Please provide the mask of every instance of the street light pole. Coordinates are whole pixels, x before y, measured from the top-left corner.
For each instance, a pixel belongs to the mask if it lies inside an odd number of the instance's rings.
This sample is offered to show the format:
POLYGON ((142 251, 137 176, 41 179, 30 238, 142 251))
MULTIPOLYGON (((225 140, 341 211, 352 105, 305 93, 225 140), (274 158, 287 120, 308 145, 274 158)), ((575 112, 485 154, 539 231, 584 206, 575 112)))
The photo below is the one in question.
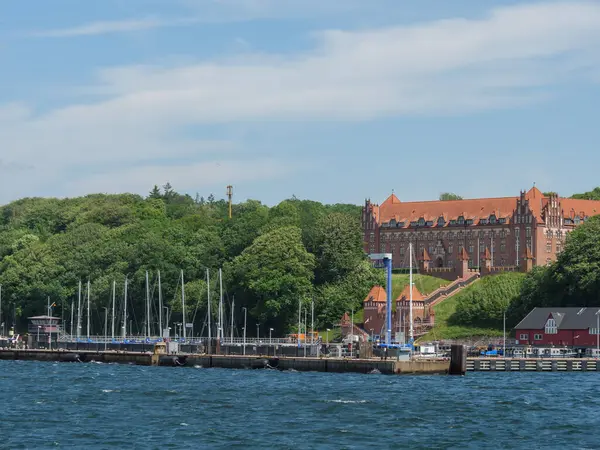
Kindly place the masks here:
POLYGON ((245 307, 243 307, 244 313, 244 318, 243 337, 243 355, 247 354, 246 353, 246 333, 247 313, 247 308, 245 307))
POLYGON ((330 329, 326 329, 326 342, 327 346, 329 342, 329 331, 331 331, 330 329))
POLYGON ((272 344, 272 334, 273 328, 270 328, 269 331, 269 344, 272 344))

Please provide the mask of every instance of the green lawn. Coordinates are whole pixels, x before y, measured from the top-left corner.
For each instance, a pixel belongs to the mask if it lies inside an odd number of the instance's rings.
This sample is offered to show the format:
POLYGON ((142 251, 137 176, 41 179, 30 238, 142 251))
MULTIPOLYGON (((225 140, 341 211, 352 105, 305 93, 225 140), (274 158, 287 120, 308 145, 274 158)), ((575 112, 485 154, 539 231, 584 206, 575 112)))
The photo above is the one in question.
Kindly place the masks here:
POLYGON ((459 339, 470 338, 476 336, 502 336, 502 330, 451 325, 448 324, 448 320, 455 311, 457 303, 461 295, 472 287, 468 287, 454 296, 434 306, 435 318, 435 324, 434 329, 418 340, 422 342, 445 339, 459 339))

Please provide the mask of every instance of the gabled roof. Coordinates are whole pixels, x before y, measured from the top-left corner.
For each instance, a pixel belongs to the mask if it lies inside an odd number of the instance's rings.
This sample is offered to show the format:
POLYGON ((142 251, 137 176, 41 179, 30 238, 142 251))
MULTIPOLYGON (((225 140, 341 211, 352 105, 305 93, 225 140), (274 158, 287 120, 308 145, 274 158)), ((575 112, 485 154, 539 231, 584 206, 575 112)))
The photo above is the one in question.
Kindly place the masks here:
POLYGON ((402 202, 393 194, 379 206, 374 206, 373 211, 378 223, 385 223, 395 218, 396 222, 404 222, 407 228, 411 221, 417 221, 421 218, 432 221, 436 226, 438 218, 442 217, 445 222, 444 226, 448 226, 450 220, 456 220, 459 216, 463 216, 465 220, 472 219, 475 225, 480 218, 486 219, 493 214, 500 218, 506 218, 508 223, 514 211, 518 197, 508 197, 439 201, 402 202))
POLYGON ((381 286, 378 286, 378 285, 373 287, 369 293, 365 298, 363 302, 364 303, 371 301, 378 302, 382 302, 386 303, 387 297, 385 289, 381 286))
MULTIPOLYGON (((410 298, 410 286, 408 285, 407 284, 396 300, 397 302, 400 301, 406 300, 407 302, 410 298)), ((413 300, 424 300, 425 298, 423 295, 413 283, 413 290, 412 294, 413 296, 413 300)))
POLYGON ((466 261, 468 261, 470 258, 467 252, 463 246, 461 253, 459 257, 459 260, 466 261))
POLYGON ((535 308, 518 324, 513 328, 523 330, 527 329, 536 330, 541 330, 545 327, 546 323, 549 318, 555 318, 558 330, 575 330, 593 328, 597 326, 598 319, 596 314, 600 309, 596 307, 590 308, 572 307, 566 308, 535 308))

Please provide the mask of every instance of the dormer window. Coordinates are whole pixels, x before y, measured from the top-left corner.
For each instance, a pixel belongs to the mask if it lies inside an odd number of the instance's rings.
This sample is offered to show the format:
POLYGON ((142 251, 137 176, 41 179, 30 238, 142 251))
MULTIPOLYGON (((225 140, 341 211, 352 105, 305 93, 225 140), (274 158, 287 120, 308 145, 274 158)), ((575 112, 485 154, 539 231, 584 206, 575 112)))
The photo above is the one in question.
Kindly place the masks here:
POLYGON ((418 222, 419 227, 420 226, 424 226, 425 225, 425 221, 424 218, 420 218, 418 222))
POLYGON ((426 224, 426 226, 431 227, 429 226, 433 226, 433 221, 427 221, 426 224))
POLYGON ((464 218, 463 216, 459 216, 457 222, 459 225, 463 225, 464 223, 464 218))
POLYGON ((398 222, 396 225, 396 227, 403 227, 405 226, 405 222, 398 222))
POLYGON ((437 221, 437 226, 442 227, 445 225, 445 221, 443 217, 439 217, 437 221))
POLYGON ((456 225, 456 220, 450 220, 450 225, 456 225))
POLYGON ((418 221, 411 221, 410 223, 411 227, 415 227, 418 226, 418 221))
POLYGON ((490 224, 496 224, 497 220, 496 216, 493 214, 491 214, 489 220, 490 224))
POLYGON ((396 221, 395 219, 391 219, 389 223, 390 226, 394 226, 396 225, 396 221))
POLYGON ((473 223, 473 219, 467 219, 466 222, 467 225, 472 225, 473 223))
POLYGON ((488 223, 488 219, 480 219, 480 224, 483 225, 487 225, 488 223))
POLYGON ((574 220, 574 222, 576 225, 580 224, 580 217, 578 216, 576 216, 574 220))
POLYGON ((506 218, 500 218, 499 221, 500 224, 505 224, 506 222, 506 218))
POLYGON ((557 334, 557 326, 556 322, 554 318, 549 318, 545 326, 545 333, 548 334, 557 334))

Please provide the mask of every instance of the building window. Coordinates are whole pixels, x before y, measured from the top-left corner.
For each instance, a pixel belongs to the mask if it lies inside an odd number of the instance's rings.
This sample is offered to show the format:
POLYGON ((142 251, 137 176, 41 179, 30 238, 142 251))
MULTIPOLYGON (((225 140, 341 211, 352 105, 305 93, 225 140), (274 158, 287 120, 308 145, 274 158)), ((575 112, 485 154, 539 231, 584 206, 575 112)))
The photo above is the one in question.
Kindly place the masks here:
POLYGON ((551 241, 547 241, 546 246, 546 252, 549 253, 552 251, 552 243, 551 241))
POLYGON ((589 334, 592 335, 596 335, 600 334, 600 329, 598 328, 590 328, 589 330, 589 334))
POLYGON ((448 253, 451 254, 453 253, 453 245, 449 245, 448 248, 448 253))
POLYGON ((405 252, 405 248, 404 247, 400 247, 400 255, 403 256, 404 256, 405 252))
POLYGON ((561 252, 562 250, 562 243, 561 241, 557 241, 556 244, 556 252, 557 254, 561 252))
POLYGON ((463 249, 463 245, 459 245, 458 248, 458 252, 459 254, 462 253, 463 249))
POLYGON ((557 327, 555 319, 551 318, 547 321, 545 328, 545 333, 548 334, 557 334, 557 327))
POLYGON ((474 247, 473 245, 469 245, 468 250, 471 255, 474 251, 474 247))
POLYGON ((484 243, 480 243, 479 246, 479 252, 482 253, 485 251, 485 245, 484 243))
POLYGON ((496 224, 496 217, 495 215, 491 215, 489 219, 489 222, 492 224, 496 224))
POLYGON ((527 340, 529 339, 529 335, 527 334, 520 334, 519 339, 520 340, 527 340))
POLYGON ((470 268, 474 267, 473 266, 473 260, 471 259, 469 259, 468 266, 470 268))
POLYGON ((531 237, 531 229, 532 228, 528 227, 526 229, 526 237, 531 237))
POLYGON ((505 242, 501 242, 500 246, 500 250, 501 252, 505 252, 506 250, 506 246, 505 242))
POLYGON ((372 231, 370 234, 370 241, 374 241, 375 237, 375 235, 372 231))
POLYGON ((375 248, 374 245, 370 245, 369 247, 369 251, 370 253, 374 253, 375 252, 375 248))
POLYGON ((385 244, 381 244, 380 247, 380 252, 385 253, 386 248, 385 244))
POLYGON ((428 253, 429 252, 431 254, 435 253, 434 252, 434 247, 433 245, 429 245, 428 253))
POLYGON ((514 230, 515 232, 515 236, 518 237, 520 232, 520 229, 519 228, 515 228, 514 230))
POLYGON ((543 339, 543 335, 541 334, 534 334, 534 340, 538 341, 543 339))

